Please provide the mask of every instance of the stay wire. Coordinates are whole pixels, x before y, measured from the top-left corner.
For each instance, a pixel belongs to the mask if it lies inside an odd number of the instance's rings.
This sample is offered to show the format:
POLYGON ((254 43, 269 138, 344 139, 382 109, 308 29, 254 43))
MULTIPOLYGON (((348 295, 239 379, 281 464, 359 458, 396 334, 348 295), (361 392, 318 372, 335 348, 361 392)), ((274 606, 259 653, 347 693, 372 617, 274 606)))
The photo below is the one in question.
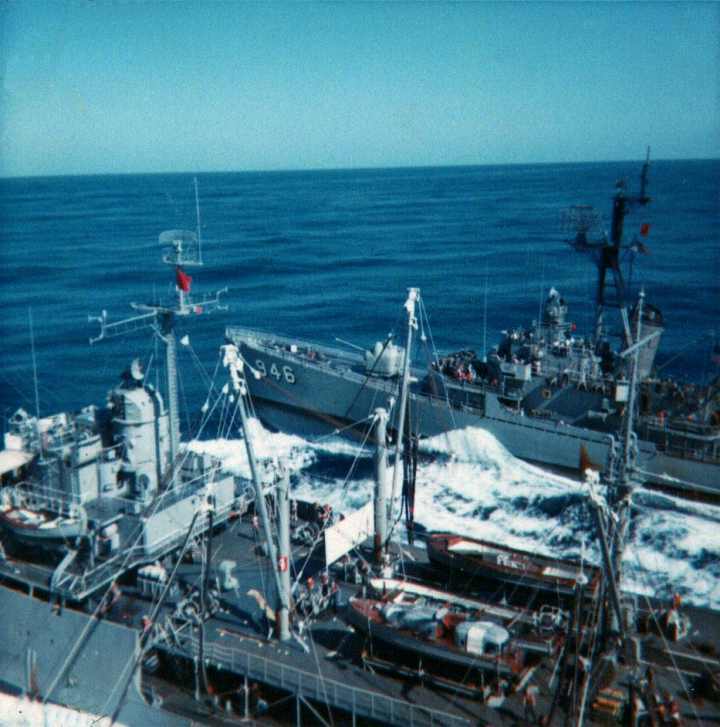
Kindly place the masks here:
MULTIPOLYGON (((675 672, 688 702, 692 709, 695 720, 700 725, 702 722, 694 703, 693 698, 683 676, 668 642, 661 625, 658 620, 654 610, 646 593, 641 596, 645 599, 648 610, 652 617, 658 632, 661 637, 666 652, 670 658, 675 672)), ((645 582, 646 587, 651 585, 646 581, 639 558, 636 551, 633 551, 635 556, 636 561, 640 569, 639 575, 645 582)))
POLYGON ((435 344, 429 319, 423 300, 421 298, 420 307, 421 315, 425 318, 430 348, 434 361, 438 368, 439 380, 441 381, 446 405, 449 412, 453 430, 457 428, 454 413, 449 398, 448 388, 440 370, 440 358, 435 344))
MULTIPOLYGON (((127 663, 117 681, 103 707, 102 712, 104 714, 109 704, 112 697, 125 675, 125 672, 131 667, 130 676, 135 669, 136 669, 142 654, 133 654, 127 663)), ((173 573, 175 573, 180 562, 189 544, 194 538, 192 534, 195 528, 198 523, 198 519, 193 519, 191 526, 182 548, 182 551, 178 557, 173 573)), ((156 510, 161 500, 168 494, 169 490, 168 489, 154 504, 154 509, 156 510)), ((114 721, 121 707, 122 701, 116 706, 112 721, 114 721)), ((188 447, 183 454, 183 461, 189 456, 190 450, 188 447)), ((154 624, 158 614, 154 612, 154 615, 151 624, 151 628, 154 624)), ((143 529, 139 528, 139 532, 135 542, 141 537, 143 529)), ((63 667, 59 673, 57 678, 61 677, 65 667, 63 667)), ((127 559, 135 545, 133 548, 129 549, 126 558, 127 559)), ((100 602, 98 609, 103 604, 104 598, 100 602)), ((205 489, 211 484, 211 480, 209 480, 205 489)), ((88 624, 92 622, 92 617, 88 620, 88 624)), ((106 596, 112 586, 111 585, 105 595, 106 596)), ((196 437, 200 435, 201 430, 197 433, 196 437)), ((97 612, 97 608, 93 616, 94 617, 97 612)), ((127 683, 124 691, 127 691, 127 683)), ((67 658, 71 658, 69 654, 67 658)), ((182 464, 178 467, 181 468, 182 464)), ((207 423, 207 417, 205 423, 207 423)), ((48 692, 48 698, 50 693, 48 692)))
MULTIPOLYGON (((97 620, 101 609, 113 586, 114 580, 107 587, 94 610, 87 620, 85 625, 78 636, 49 687, 44 698, 43 703, 47 702, 62 676, 84 640, 93 623, 97 620)), ((124 572, 131 557, 142 537, 143 531, 141 523, 137 529, 136 534, 130 538, 133 544, 125 549, 124 558, 116 572, 120 573, 124 572)), ((186 448, 176 462, 171 463, 171 477, 175 477, 176 473, 180 471, 191 450, 186 448)), ((152 510, 148 516, 154 515, 163 499, 170 492, 169 488, 165 492, 157 494, 150 506, 152 510)), ((206 418, 195 435, 194 440, 199 437, 208 419, 206 418)))
MULTIPOLYGON (((327 521, 321 528, 312 543, 309 549, 304 562, 297 574, 293 587, 294 589, 301 581, 305 570, 309 562, 315 548, 319 544, 320 540, 330 523, 327 521)), ((360 449, 356 454, 348 473, 340 489, 345 490, 355 466, 363 452, 365 444, 372 430, 370 426, 363 440, 363 443, 360 449)))

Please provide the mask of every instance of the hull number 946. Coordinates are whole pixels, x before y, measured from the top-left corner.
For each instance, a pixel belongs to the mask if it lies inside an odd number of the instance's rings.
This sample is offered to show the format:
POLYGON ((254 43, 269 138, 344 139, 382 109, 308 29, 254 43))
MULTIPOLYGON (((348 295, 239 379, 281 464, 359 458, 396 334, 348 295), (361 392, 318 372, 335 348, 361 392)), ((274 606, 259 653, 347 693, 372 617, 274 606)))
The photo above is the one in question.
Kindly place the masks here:
POLYGON ((291 367, 286 365, 279 367, 273 362, 268 369, 265 362, 260 359, 255 361, 255 368, 264 376, 271 376, 278 381, 284 380, 287 384, 293 384, 297 381, 295 375, 291 367))

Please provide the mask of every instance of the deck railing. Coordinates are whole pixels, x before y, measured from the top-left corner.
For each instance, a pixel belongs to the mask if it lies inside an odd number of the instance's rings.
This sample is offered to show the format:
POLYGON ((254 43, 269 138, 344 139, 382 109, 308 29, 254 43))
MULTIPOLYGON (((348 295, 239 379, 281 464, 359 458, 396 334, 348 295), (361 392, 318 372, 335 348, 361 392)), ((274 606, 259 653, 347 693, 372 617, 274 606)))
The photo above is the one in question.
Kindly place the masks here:
MULTIPOLYGON (((426 725, 436 725, 444 727, 458 727, 470 724, 469 720, 458 715, 422 706, 366 689, 351 686, 345 683, 271 659, 214 643, 206 643, 204 650, 206 660, 237 673, 301 697, 325 704, 361 717, 369 718, 383 723, 418 727, 426 725)), ((199 653, 199 641, 194 637, 186 637, 182 645, 190 652, 189 656, 196 657, 199 653)))

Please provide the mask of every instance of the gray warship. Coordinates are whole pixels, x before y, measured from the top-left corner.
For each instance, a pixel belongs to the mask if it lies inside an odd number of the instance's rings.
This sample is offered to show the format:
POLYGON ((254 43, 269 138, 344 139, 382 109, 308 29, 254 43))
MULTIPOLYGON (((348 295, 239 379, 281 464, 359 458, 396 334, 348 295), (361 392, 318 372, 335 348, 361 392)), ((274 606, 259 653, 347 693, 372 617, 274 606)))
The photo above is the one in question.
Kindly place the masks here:
MULTIPOLYGON (((268 719, 281 723, 397 725, 542 724, 669 724, 683 718, 699 724, 719 719, 720 665, 715 648, 720 627, 716 613, 673 605, 663 607, 619 593, 618 583, 632 487, 628 452, 635 448, 628 414, 621 449, 627 468, 611 471, 618 517, 594 494, 603 549, 603 588, 587 587, 581 571, 573 570, 572 610, 546 604, 533 611, 535 598, 507 602, 467 595, 469 581, 456 596, 444 589, 448 570, 433 568, 423 549, 391 543, 396 479, 400 470, 403 436, 398 432, 392 498, 387 498, 387 412, 374 412, 376 486, 372 512, 335 519, 322 507, 292 505, 287 472, 261 473, 248 430, 248 370, 235 344, 220 348, 229 379, 203 413, 239 411, 252 484, 223 470, 220 462, 181 443, 178 427, 174 319, 219 307, 218 295, 192 299, 183 267, 198 237, 174 230, 161 236, 161 244, 173 246, 165 261, 176 266, 177 300, 173 305, 139 306, 139 315, 112 324, 102 315, 98 340, 149 328, 165 343, 168 409, 135 361, 110 393, 107 406, 46 417, 17 411, 6 439, 0 513, 0 716, 2 722, 151 725, 223 724, 268 719), (23 697, 13 711, 7 708, 6 692, 23 697)), ((400 410, 407 408, 410 368, 403 366, 400 410)), ((637 379, 638 346, 649 342, 638 323, 632 383, 637 379)), ((409 322, 413 322, 417 290, 408 301, 409 322)), ((627 412, 633 412, 634 386, 630 385, 627 412)), ((554 599, 550 590, 540 600, 554 599)))
MULTIPOLYGON (((141 651, 142 633, 134 627, 150 617, 169 574, 161 563, 249 507, 248 484, 223 471, 219 459, 193 452, 180 442, 177 384, 175 318, 206 313, 220 306, 220 292, 193 300, 189 295, 190 278, 182 267, 202 264, 200 244, 195 233, 171 229, 160 236, 160 244, 166 251, 164 261, 176 268, 177 300, 169 304, 132 304, 138 314, 116 323, 108 323, 105 310, 98 319, 101 334, 90 343, 148 328, 165 343, 168 408, 161 393, 146 380, 141 361, 134 359, 107 397, 106 406, 89 405, 76 412, 42 416, 19 409, 9 420, 0 459, 2 482, 0 489, 0 608, 5 615, 1 629, 0 689, 23 693, 42 704, 67 705, 91 721, 105 714, 122 724, 174 724, 143 696, 134 665, 124 687, 115 693, 103 687, 122 684, 130 664, 141 651)), ((67 712, 42 710, 34 715, 44 720, 80 719, 67 712)))
MULTIPOLYGON (((548 294, 540 319, 528 327, 507 331, 499 345, 480 357, 472 349, 439 356, 425 344, 422 310, 400 341, 392 334, 369 350, 312 342, 238 326, 227 327, 226 337, 237 344, 255 374, 249 381, 258 415, 269 427, 309 436, 340 430, 356 433, 376 406, 391 407, 398 395, 400 374, 406 354, 413 356, 413 334, 420 326, 415 360, 411 364, 408 424, 415 436, 426 437, 473 426, 490 432, 512 454, 524 460, 576 471, 590 464, 604 471, 609 460, 612 433, 618 430, 627 400, 628 360, 613 344, 612 318, 619 321, 621 348, 626 348, 638 313, 628 305, 628 286, 623 267, 645 246, 640 238, 624 241, 624 219, 633 208, 646 205, 649 154, 642 171, 639 195, 629 195, 621 181, 613 198, 610 238, 601 230, 599 214, 585 206, 571 208, 566 215, 572 249, 592 257, 597 267, 596 320, 592 335, 581 336, 569 320, 567 302, 553 287, 548 294)), ((639 462, 648 483, 689 495, 720 496, 720 376, 705 388, 656 377, 654 363, 664 324, 660 309, 647 304, 642 324, 654 337, 642 353, 640 365, 640 408, 637 428, 639 462)))

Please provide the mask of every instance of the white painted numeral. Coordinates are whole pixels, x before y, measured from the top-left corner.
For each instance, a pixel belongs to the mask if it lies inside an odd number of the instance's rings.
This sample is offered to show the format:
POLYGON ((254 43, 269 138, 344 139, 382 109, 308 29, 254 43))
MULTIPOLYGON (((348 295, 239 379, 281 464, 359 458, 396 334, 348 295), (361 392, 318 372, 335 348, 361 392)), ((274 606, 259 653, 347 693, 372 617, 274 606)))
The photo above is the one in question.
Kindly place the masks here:
MULTIPOLYGON (((287 384, 293 384, 297 381, 294 372, 290 366, 282 366, 282 372, 274 361, 270 367, 269 374, 279 381, 283 379, 287 384)), ((257 359, 255 362, 255 367, 263 376, 267 376, 268 372, 266 364, 263 360, 257 359)))

